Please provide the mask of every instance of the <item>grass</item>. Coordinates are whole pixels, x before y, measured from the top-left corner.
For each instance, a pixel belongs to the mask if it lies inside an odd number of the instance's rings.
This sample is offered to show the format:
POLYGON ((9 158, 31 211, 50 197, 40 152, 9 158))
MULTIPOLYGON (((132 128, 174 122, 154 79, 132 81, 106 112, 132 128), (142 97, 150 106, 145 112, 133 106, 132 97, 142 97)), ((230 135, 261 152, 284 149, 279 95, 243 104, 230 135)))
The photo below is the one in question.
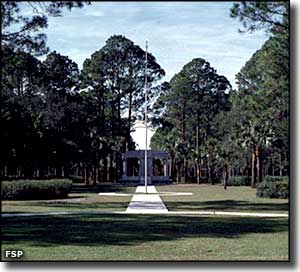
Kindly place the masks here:
POLYGON ((190 216, 158 215, 72 215, 62 216, 11 218, 4 218, 2 233, 2 250, 15 248, 24 250, 24 260, 94 260, 98 261, 129 260, 146 260, 150 261, 165 260, 171 261, 190 260, 269 260, 279 261, 288 260, 288 219, 283 219, 220 217, 190 216))
MULTIPOLYGON (((25 253, 23 260, 50 260, 125 261, 161 261, 165 260, 170 261, 213 261, 217 260, 224 261, 284 261, 288 260, 288 218, 257 218, 187 215, 144 215, 124 214, 120 215, 106 214, 80 214, 82 215, 18 217, 3 218, 2 235, 2 260, 4 249, 23 249, 25 253)), ((155 186, 159 192, 192 192, 193 196, 161 196, 170 211, 185 211, 212 210, 266 212, 288 212, 288 200, 256 198, 255 194, 256 190, 248 187, 230 187, 225 191, 220 185, 179 185, 155 186)), ((125 211, 132 196, 117 197, 107 196, 99 196, 98 192, 122 192, 131 193, 135 191, 135 187, 126 187, 118 185, 103 184, 96 187, 86 187, 81 184, 75 184, 68 199, 25 201, 2 201, 2 212, 85 211, 125 211)))
POLYGON ((207 210, 224 211, 258 212, 269 212, 288 213, 289 206, 288 204, 288 200, 284 199, 276 199, 260 198, 256 197, 256 189, 244 186, 235 186, 227 187, 227 191, 220 185, 214 185, 202 184, 198 185, 190 184, 175 184, 173 185, 159 186, 157 188, 159 192, 192 192, 194 195, 184 196, 166 196, 162 195, 161 197, 167 207, 171 211, 203 211, 207 210))
MULTIPOLYGON (((221 185, 213 185, 202 184, 198 185, 192 184, 173 184, 175 185, 155 186, 159 192, 192 192, 194 195, 182 196, 171 196, 161 195, 162 199, 167 207, 171 211, 207 211, 205 210, 226 211, 257 212, 273 212, 288 213, 288 200, 261 198, 256 197, 256 190, 249 187, 241 186, 235 186, 229 187, 225 191, 221 185)), ((68 211, 83 211, 87 212, 114 211, 123 211, 127 208, 132 196, 99 196, 98 192, 113 192, 132 193, 136 190, 134 186, 124 186, 113 184, 102 184, 95 187, 87 187, 82 184, 74 184, 72 190, 67 199, 20 201, 2 201, 2 212, 45 212, 68 211)))
POLYGON ((103 184, 99 185, 96 187, 87 187, 82 184, 74 184, 72 190, 67 199, 43 200, 9 201, 2 201, 2 212, 46 212, 69 211, 83 211, 87 212, 106 211, 124 211, 128 205, 131 199, 131 196, 125 196, 119 197, 113 196, 99 196, 98 192, 108 192, 112 191, 114 192, 133 193, 135 190, 135 186, 127 187, 119 185, 103 184))

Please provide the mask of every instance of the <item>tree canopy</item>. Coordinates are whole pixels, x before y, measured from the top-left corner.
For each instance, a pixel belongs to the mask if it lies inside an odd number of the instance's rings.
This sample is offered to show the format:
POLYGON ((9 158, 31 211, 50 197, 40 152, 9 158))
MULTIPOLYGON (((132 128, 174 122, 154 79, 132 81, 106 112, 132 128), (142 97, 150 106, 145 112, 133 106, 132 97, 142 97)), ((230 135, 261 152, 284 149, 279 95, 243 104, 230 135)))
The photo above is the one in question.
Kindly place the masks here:
POLYGON ((45 2, 41 1, 1 1, 1 45, 9 47, 16 50, 21 50, 38 55, 42 55, 50 51, 46 44, 46 34, 39 32, 48 27, 48 16, 61 16, 64 8, 71 10, 74 8, 80 8, 87 4, 91 3, 88 1, 49 1, 45 2), (23 11, 29 8, 32 12, 32 15, 26 15, 29 14, 23 11))
MULTIPOLYGON (((169 89, 165 90, 159 98, 154 106, 158 108, 163 106, 164 110, 163 114, 160 118, 160 124, 156 119, 154 124, 159 124, 159 127, 151 140, 151 147, 168 151, 174 155, 172 169, 173 174, 177 175, 177 179, 187 178, 188 174, 188 164, 193 163, 193 172, 197 177, 199 183, 200 179, 200 163, 205 163, 209 166, 210 161, 209 156, 210 151, 209 144, 209 139, 213 129, 213 121, 215 117, 219 112, 228 108, 228 96, 226 92, 231 88, 229 81, 223 76, 218 75, 215 70, 208 62, 201 58, 197 58, 186 64, 180 72, 173 77, 170 81, 169 89)), ((211 169, 207 169, 210 175, 211 169)))
POLYGON ((155 95, 157 81, 164 75, 164 71, 157 62, 152 54, 148 54, 148 67, 145 71, 145 51, 124 36, 113 36, 107 40, 105 45, 84 62, 83 69, 79 71, 77 64, 68 57, 54 51, 49 53, 44 61, 40 61, 30 54, 19 50, 14 50, 7 46, 3 46, 4 52, 4 64, 1 70, 4 76, 3 85, 3 94, 0 101, 1 105, 1 149, 5 155, 1 161, 2 176, 13 175, 27 177, 39 176, 44 177, 51 175, 59 176, 66 175, 82 175, 87 183, 92 180, 94 184, 98 180, 118 180, 122 174, 122 166, 121 153, 136 148, 130 134, 134 123, 144 105, 143 99, 144 91, 144 79, 147 74, 150 94, 155 95))
POLYGON ((122 174, 123 164, 121 154, 126 151, 135 149, 135 144, 131 136, 135 120, 144 118, 145 77, 148 83, 150 118, 156 131, 151 140, 151 148, 168 151, 170 162, 169 172, 172 180, 192 182, 224 182, 225 189, 229 177, 237 175, 247 177, 253 187, 266 175, 289 175, 289 62, 288 5, 284 2, 240 2, 233 5, 230 15, 241 20, 243 24, 243 31, 254 31, 263 29, 269 32, 269 38, 251 57, 244 65, 236 76, 237 89, 233 90, 230 82, 204 59, 200 57, 194 58, 183 66, 180 72, 174 75, 169 82, 162 82, 165 73, 153 54, 148 53, 147 69, 145 59, 146 52, 132 41, 121 35, 112 35, 102 47, 85 60, 81 71, 73 60, 55 51, 49 52, 43 62, 35 57, 48 51, 44 34, 40 33, 47 25, 47 16, 60 16, 63 8, 71 9, 83 6, 87 2, 28 2, 29 7, 36 13, 31 17, 26 17, 21 11, 24 7, 21 2, 1 1, 3 36, 1 47, 2 54, 0 106, 0 177, 45 178, 52 176, 60 177, 65 176, 77 177, 82 176, 86 184, 102 181, 118 181, 122 174), (12 30, 13 25, 19 26, 19 30, 12 30))
POLYGON ((239 32, 251 32, 262 29, 273 32, 288 32, 289 27, 288 23, 289 11, 289 1, 257 1, 253 2, 249 1, 243 1, 241 2, 235 2, 232 7, 230 11, 233 18, 238 18, 242 23, 243 27, 239 32))

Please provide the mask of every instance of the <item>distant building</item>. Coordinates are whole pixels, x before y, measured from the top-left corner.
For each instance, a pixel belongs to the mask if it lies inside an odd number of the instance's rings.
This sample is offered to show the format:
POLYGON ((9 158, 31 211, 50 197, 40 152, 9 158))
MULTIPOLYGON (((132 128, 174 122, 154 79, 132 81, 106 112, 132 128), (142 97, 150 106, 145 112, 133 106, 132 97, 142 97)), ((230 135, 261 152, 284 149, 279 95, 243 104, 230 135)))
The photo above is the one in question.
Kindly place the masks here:
MULTIPOLYGON (((128 151, 122 154, 123 164, 123 173, 122 177, 121 182, 126 183, 134 183, 145 184, 145 150, 137 150, 135 151, 128 151)), ((148 158, 147 163, 147 184, 165 183, 169 183, 171 181, 169 177, 169 167, 168 152, 148 150, 147 153, 148 158)))

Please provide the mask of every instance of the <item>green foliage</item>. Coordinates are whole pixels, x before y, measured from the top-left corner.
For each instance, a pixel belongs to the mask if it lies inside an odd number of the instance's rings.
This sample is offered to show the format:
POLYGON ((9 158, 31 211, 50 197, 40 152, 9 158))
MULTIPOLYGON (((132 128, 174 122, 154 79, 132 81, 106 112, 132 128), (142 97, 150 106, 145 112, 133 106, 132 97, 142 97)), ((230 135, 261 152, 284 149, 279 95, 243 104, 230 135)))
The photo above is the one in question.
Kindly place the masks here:
POLYGON ((246 176, 232 176, 228 178, 227 186, 249 186, 251 182, 251 181, 250 177, 246 176))
POLYGON ((72 176, 74 175, 68 177, 70 178, 68 179, 72 180, 73 183, 80 183, 84 182, 83 178, 80 176, 72 176))
POLYGON ((39 1, 22 1, 1 1, 1 28, 2 32, 1 39, 1 46, 7 46, 14 50, 22 50, 28 52, 33 52, 37 55, 42 55, 48 52, 49 49, 46 45, 46 34, 38 32, 48 27, 48 16, 62 16, 62 9, 66 8, 71 11, 74 8, 80 8, 87 4, 91 3, 87 1, 49 1, 45 2, 39 1), (26 7, 32 10, 32 16, 28 16, 28 12, 25 12, 26 7))
MULTIPOLYGON (((288 22, 287 18, 288 4, 279 2, 246 2, 233 4, 232 15, 242 21, 246 30, 271 29, 272 35, 250 59, 236 76, 238 89, 232 91, 229 81, 221 75, 204 59, 196 58, 189 62, 168 82, 157 84, 165 73, 152 54, 148 54, 147 71, 145 67, 145 51, 124 36, 114 35, 107 40, 104 46, 95 52, 85 61, 81 73, 73 60, 54 51, 42 62, 22 50, 28 49, 32 53, 42 53, 45 49, 44 36, 38 31, 46 27, 48 16, 58 16, 63 8, 81 7, 84 3, 75 1, 26 2, 38 14, 30 18, 22 14, 22 5, 14 1, 1 2, 3 36, 2 43, 2 86, 0 100, 0 175, 26 178, 56 176, 83 175, 88 182, 91 172, 95 183, 96 179, 105 181, 122 174, 121 153, 136 148, 130 134, 135 120, 143 119, 144 99, 144 80, 147 75, 149 94, 149 106, 156 99, 151 113, 153 126, 157 128, 151 140, 151 148, 170 152, 170 174, 174 180, 218 182, 231 175, 248 176, 252 170, 253 182, 257 175, 261 181, 263 171, 269 175, 288 175, 289 163, 289 128, 288 124, 289 112, 289 42, 287 28, 288 22), (25 30, 10 34, 11 26, 23 21, 25 30), (34 38, 35 29, 39 34, 34 38)), ((233 180, 233 184, 245 182, 233 180)))
POLYGON ((237 18, 241 21, 243 25, 243 29, 240 29, 240 32, 252 32, 258 30, 265 29, 270 30, 273 32, 279 32, 288 31, 289 1, 255 1, 257 2, 244 1, 234 3, 231 9, 231 17, 237 18))
MULTIPOLYGON (((83 69, 81 75, 81 86, 86 91, 81 93, 86 102, 85 111, 87 116, 84 121, 84 125, 86 129, 83 141, 91 143, 85 147, 84 151, 91 160, 98 161, 100 160, 103 165, 107 165, 108 157, 110 163, 116 168, 119 177, 121 173, 121 153, 136 148, 130 134, 135 120, 141 117, 141 112, 144 106, 145 55, 145 51, 126 37, 119 35, 114 35, 108 39, 103 47, 92 54, 91 58, 84 60, 83 69), (129 113, 127 118, 122 117, 125 113, 129 113)), ((153 88, 157 81, 164 75, 164 71, 157 62, 154 56, 149 52, 147 66, 147 76, 149 92, 149 100, 157 89, 153 88)))
POLYGON ((114 122, 112 125, 115 130, 119 129, 119 124, 121 116, 124 112, 128 110, 128 121, 127 133, 131 132, 131 127, 137 118, 142 119, 142 110, 144 106, 144 90, 145 71, 147 74, 148 90, 149 102, 153 96, 157 92, 157 88, 154 88, 154 84, 166 74, 157 62, 154 56, 149 52, 147 56, 147 72, 145 69, 145 51, 126 37, 119 35, 112 35, 106 42, 105 46, 93 53, 90 59, 86 59, 83 65, 82 77, 83 81, 83 86, 92 88, 96 91, 102 91, 102 99, 107 99, 109 104, 114 103, 114 107, 109 114, 114 115, 114 122), (108 101, 113 100, 113 102, 108 101))
POLYGON ((39 169, 42 177, 48 174, 46 173, 47 166, 59 168, 64 165, 64 160, 70 162, 71 156, 75 162, 78 156, 75 151, 79 142, 78 130, 74 124, 78 124, 81 106, 79 97, 75 90, 78 83, 79 70, 76 63, 75 63, 67 57, 54 52, 48 55, 45 61, 41 62, 29 54, 21 51, 15 52, 5 46, 4 55, 4 62, 2 67, 2 71, 5 76, 3 83, 3 94, 0 98, 0 123, 1 127, 0 138, 0 146, 3 153, 0 159, 0 165, 5 165, 14 170, 10 175, 16 176, 15 170, 18 166, 22 172, 22 176, 26 178, 33 178, 33 169, 39 169))
MULTIPOLYGON (((218 75, 216 70, 205 60, 200 58, 195 58, 184 66, 181 71, 172 78, 169 84, 163 83, 160 95, 157 100, 153 110, 159 115, 159 118, 153 119, 153 124, 159 127, 151 140, 151 147, 154 148, 168 151, 170 153, 172 168, 171 176, 176 177, 177 181, 186 180, 198 180, 200 183, 199 167, 200 163, 205 164, 208 169, 208 173, 212 172, 210 165, 217 155, 215 147, 214 130, 214 119, 218 113, 228 109, 228 96, 226 93, 231 87, 229 82, 224 76, 218 75), (194 176, 188 178, 189 169, 193 169, 194 176), (196 172, 198 173, 196 178, 196 172)), ((215 177, 210 178, 215 180, 215 177)))
POLYGON ((257 187, 257 194, 256 192, 257 197, 274 198, 281 198, 285 199, 289 197, 289 186, 288 177, 270 176, 266 176, 263 182, 258 184, 257 187))
POLYGON ((280 2, 264 1, 251 2, 246 1, 234 3, 231 9, 231 17, 239 19, 243 25, 241 32, 251 32, 263 29, 267 31, 271 36, 265 43, 260 50, 256 51, 250 59, 236 76, 238 89, 232 100, 232 107, 231 112, 240 116, 236 120, 236 124, 229 134, 235 131, 241 146, 251 154, 252 174, 252 184, 254 187, 257 177, 260 183, 262 180, 262 169, 265 168, 268 174, 276 174, 283 175, 288 174, 288 163, 289 153, 288 142, 289 134, 288 121, 289 111, 288 107, 289 103, 289 2, 285 1, 280 2))
POLYGON ((288 178, 289 180, 288 176, 265 176, 263 180, 263 182, 267 183, 278 182, 288 183, 288 178))
POLYGON ((42 199, 59 198, 63 198, 67 197, 71 189, 72 185, 72 181, 67 179, 58 180, 54 179, 55 180, 28 180, 6 181, 1 181, 1 195, 2 199, 11 199, 9 200, 18 199, 42 199))
POLYGON ((64 56, 54 51, 49 53, 43 63, 45 80, 54 90, 58 92, 58 91, 71 92, 72 88, 78 83, 79 77, 79 72, 78 65, 67 56, 64 56))
MULTIPOLYGON (((1 149, 0 166, 0 174, 3 179, 14 176, 29 179, 36 177, 44 178, 48 176, 60 177, 74 175, 82 175, 87 183, 92 179, 94 184, 99 180, 104 181, 118 179, 122 174, 121 153, 135 148, 135 144, 130 135, 134 122, 143 106, 144 96, 143 90, 145 73, 145 51, 124 36, 114 36, 108 39, 105 46, 93 54, 91 58, 85 61, 83 69, 80 74, 77 64, 68 57, 54 51, 47 55, 46 59, 42 62, 31 55, 21 51, 16 52, 7 46, 4 47, 2 72, 3 76, 3 91, 0 97, 0 145, 1 149), (129 116, 123 117, 127 111, 129 116)), ((153 56, 149 53, 147 71, 150 94, 159 91, 154 85, 163 76, 164 72, 153 56)))
MULTIPOLYGON (((225 79, 215 73, 214 69, 208 63, 201 59, 195 59, 183 67, 182 71, 173 77, 169 85, 164 83, 161 94, 154 106, 154 111, 160 116, 152 121, 158 128, 151 141, 151 147, 172 152, 175 162, 175 170, 181 175, 187 175, 185 170, 188 164, 192 164, 193 176, 199 167, 207 169, 206 174, 210 180, 220 180, 221 176, 230 168, 238 171, 239 175, 249 175, 252 168, 253 187, 257 179, 261 182, 263 169, 268 174, 286 175, 288 171, 288 130, 289 70, 288 37, 284 31, 280 32, 275 31, 273 36, 269 38, 261 48, 250 59, 236 76, 238 89, 231 90, 225 79)), ((250 6, 255 7, 256 3, 249 3, 250 6)), ((197 177, 199 183, 201 178, 197 177)))
POLYGON ((280 182, 282 183, 277 182, 279 183, 275 183, 276 185, 277 194, 279 198, 283 198, 284 199, 289 198, 289 184, 287 183, 280 182))

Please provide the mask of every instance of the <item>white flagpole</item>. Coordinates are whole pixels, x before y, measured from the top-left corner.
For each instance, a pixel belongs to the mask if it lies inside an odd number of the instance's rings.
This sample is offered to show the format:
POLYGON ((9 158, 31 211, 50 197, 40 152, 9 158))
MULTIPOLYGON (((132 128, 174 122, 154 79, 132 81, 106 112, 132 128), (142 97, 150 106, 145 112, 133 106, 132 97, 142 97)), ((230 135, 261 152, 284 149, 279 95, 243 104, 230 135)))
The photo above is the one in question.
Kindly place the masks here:
POLYGON ((148 174, 147 171, 147 104, 148 100, 147 93, 147 60, 148 46, 148 42, 146 39, 146 46, 145 63, 145 130, 146 128, 145 135, 145 170, 145 192, 147 195, 147 178, 148 174))

